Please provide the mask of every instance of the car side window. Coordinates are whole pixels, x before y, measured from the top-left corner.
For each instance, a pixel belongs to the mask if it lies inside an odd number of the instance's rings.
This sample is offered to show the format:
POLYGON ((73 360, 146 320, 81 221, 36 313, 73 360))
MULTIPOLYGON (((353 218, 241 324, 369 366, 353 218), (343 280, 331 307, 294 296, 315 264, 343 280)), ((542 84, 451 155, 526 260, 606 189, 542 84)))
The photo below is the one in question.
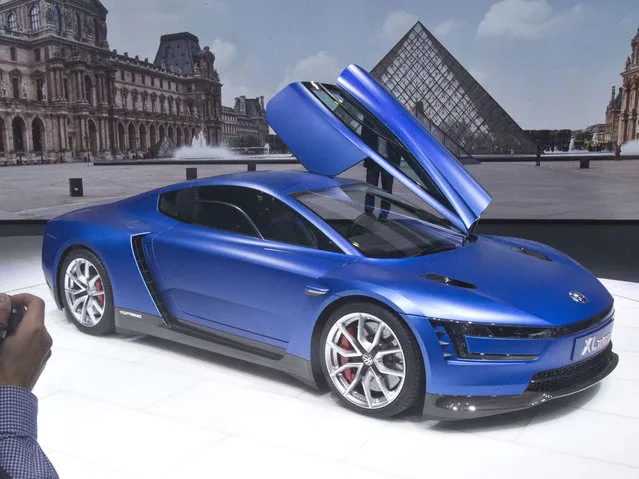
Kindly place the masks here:
POLYGON ((193 214, 191 223, 196 225, 251 237, 259 237, 259 234, 255 226, 247 215, 241 209, 234 205, 219 201, 201 200, 197 200, 192 203, 193 207, 193 214))
POLYGON ((283 202, 268 194, 248 187, 230 186, 203 186, 183 189, 165 193, 160 196, 159 205, 160 212, 179 221, 252 237, 260 237, 266 240, 338 253, 344 253, 341 249, 309 221, 283 202))
POLYGON ((258 194, 254 220, 264 239, 276 242, 333 252, 342 253, 341 249, 323 233, 311 223, 283 202, 267 194, 258 194))
POLYGON ((216 194, 210 187, 193 187, 171 191, 160 195, 158 206, 159 211, 167 216, 182 222, 247 236, 260 237, 259 232, 250 218, 240 207, 224 200, 223 195, 216 194))
POLYGON ((236 206, 247 214, 263 239, 276 242, 328 251, 342 253, 341 249, 316 227, 290 207, 276 198, 268 194, 252 188, 231 186, 212 186, 200 188, 200 198, 208 200, 222 201, 236 206))
POLYGON ((176 190, 165 193, 160 195, 159 200, 158 206, 159 212, 174 219, 178 219, 179 216, 178 213, 177 196, 180 190, 176 190))

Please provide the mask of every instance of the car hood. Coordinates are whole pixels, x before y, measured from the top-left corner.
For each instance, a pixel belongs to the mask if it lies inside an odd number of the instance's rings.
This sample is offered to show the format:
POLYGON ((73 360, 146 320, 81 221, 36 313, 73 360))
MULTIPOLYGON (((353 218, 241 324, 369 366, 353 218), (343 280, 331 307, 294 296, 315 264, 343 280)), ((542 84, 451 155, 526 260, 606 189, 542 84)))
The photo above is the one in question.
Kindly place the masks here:
POLYGON ((365 278, 369 286, 381 296, 393 301, 404 313, 443 319, 537 326, 559 326, 584 320, 601 313, 612 306, 613 298, 600 281, 573 260, 551 248, 534 242, 497 237, 477 236, 476 241, 458 249, 426 256, 397 260, 379 260, 365 259, 349 266, 342 272, 353 278, 365 278), (426 278, 434 274, 467 283, 469 287, 449 285, 426 278), (583 305, 570 297, 571 292, 581 293, 589 301, 583 305))

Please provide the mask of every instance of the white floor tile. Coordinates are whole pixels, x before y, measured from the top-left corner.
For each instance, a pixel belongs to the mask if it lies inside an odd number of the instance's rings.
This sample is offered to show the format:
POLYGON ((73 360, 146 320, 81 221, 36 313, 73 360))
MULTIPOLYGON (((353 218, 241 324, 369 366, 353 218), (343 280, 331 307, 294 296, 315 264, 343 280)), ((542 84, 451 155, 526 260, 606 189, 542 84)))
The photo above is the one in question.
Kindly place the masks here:
POLYGON ((637 406, 639 395, 639 382, 609 377, 598 386, 598 389, 586 403, 581 406, 582 409, 630 417, 639 420, 639 409, 637 406))
POLYGON ((333 459, 343 459, 351 452, 362 446, 365 441, 385 426, 385 421, 375 420, 353 413, 331 402, 308 401, 213 381, 205 381, 195 387, 172 396, 148 408, 149 412, 228 433, 270 442, 280 446, 333 459), (347 435, 348 440, 341 440, 341 431, 353 431, 347 435))
POLYGON ((51 357, 40 379, 44 386, 74 393, 79 395, 136 409, 142 409, 171 395, 197 384, 201 379, 190 376, 145 367, 121 361, 106 359, 100 356, 65 350, 57 350, 51 357))
POLYGON ((620 324, 615 324, 612 335, 613 349, 620 351, 639 352, 639 328, 624 326, 620 324))
POLYGON ((626 351, 618 351, 619 357, 620 357, 618 366, 611 375, 611 377, 639 382, 639 353, 626 351))
POLYGON ((60 391, 60 389, 56 387, 50 382, 42 380, 37 383, 32 391, 40 400, 52 395, 60 391))
POLYGON ((88 462, 60 452, 52 452, 47 455, 54 466, 61 479, 85 479, 89 478, 94 479, 139 479, 145 476, 134 476, 122 473, 110 468, 88 462))
POLYGON ((639 328, 639 302, 630 301, 623 298, 615 297, 615 323, 616 325, 639 328))
POLYGON ((42 275, 41 269, 34 264, 20 262, 18 263, 3 263, 1 269, 2 273, 0 276, 0 291, 10 294, 20 290, 30 288, 37 285, 41 285, 44 279, 42 275))
POLYGON ((421 479, 425 477, 469 477, 497 479, 537 479, 541 476, 547 479, 561 478, 594 477, 602 476, 628 479, 636 477, 636 469, 534 448, 515 443, 490 439, 472 434, 415 427, 408 428, 391 423, 380 435, 373 437, 359 450, 348 457, 348 462, 362 466, 374 465, 387 473, 399 474, 409 478, 421 479))
MULTIPOLYGON (((520 435, 536 413, 534 410, 528 410, 506 415, 483 418, 471 421, 461 421, 441 422, 433 424, 430 428, 434 431, 440 431, 443 433, 469 433, 494 439, 505 441, 514 442, 520 435)), ((428 423, 416 421, 412 424, 404 424, 418 430, 422 430, 428 427, 428 423)))
MULTIPOLYGON (((272 445, 271 443, 242 437, 231 436, 216 444, 212 448, 195 458, 190 458, 161 477, 172 478, 182 477, 187 478, 253 478, 260 477, 284 479, 324 479, 332 477, 354 477, 372 479, 400 479, 401 476, 393 475, 367 468, 355 466, 344 462, 327 459, 322 457, 272 445)), ((326 447, 339 447, 339 441, 336 445, 326 443, 326 447)))
POLYGON ((613 294, 619 296, 636 301, 637 301, 639 305, 639 284, 635 283, 629 283, 619 287, 614 288, 613 294))
POLYGON ((45 451, 56 451, 75 457, 80 457, 91 463, 141 477, 150 478, 178 464, 189 456, 208 449, 219 440, 223 439, 224 435, 207 429, 183 423, 67 393, 58 393, 40 402, 40 415, 39 440, 45 451))
POLYGON ((134 362, 146 357, 156 354, 161 350, 157 347, 147 343, 146 338, 116 335, 99 337, 83 334, 61 313, 62 319, 47 327, 54 342, 54 349, 85 353, 105 358, 116 359, 120 361, 134 362))
MULTIPOLYGON (((639 432, 639 420, 630 418, 581 409, 557 408, 534 418, 519 437, 518 443, 592 459, 639 468, 639 457, 636 453, 637 430, 639 432)), ((570 471, 571 477, 581 477, 574 471, 570 471)), ((639 474, 639 469, 635 469, 634 478, 639 474)), ((609 472, 606 477, 617 477, 609 472)), ((597 476, 591 472, 590 477, 597 476)))
POLYGON ((147 356, 136 363, 149 367, 191 375, 204 379, 209 379, 216 382, 232 384, 261 391, 285 395, 293 397, 299 396, 306 391, 305 386, 298 381, 280 372, 241 361, 163 341, 148 340, 156 344, 157 349, 164 347, 166 351, 147 356))
POLYGON ((628 282, 624 281, 612 280, 614 279, 599 278, 600 282, 610 291, 613 292, 613 290, 622 286, 624 286, 628 284, 628 282))

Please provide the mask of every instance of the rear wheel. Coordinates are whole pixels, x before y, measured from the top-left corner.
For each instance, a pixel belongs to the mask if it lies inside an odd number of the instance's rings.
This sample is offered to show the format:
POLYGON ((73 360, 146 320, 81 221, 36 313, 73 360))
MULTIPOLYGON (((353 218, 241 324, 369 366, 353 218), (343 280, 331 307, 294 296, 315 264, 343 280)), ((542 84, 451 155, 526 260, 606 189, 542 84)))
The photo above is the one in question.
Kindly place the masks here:
POLYGON ((380 306, 370 303, 360 302, 339 308, 326 323, 321 338, 321 359, 323 372, 332 390, 347 407, 371 416, 384 417, 397 415, 414 406, 421 395, 424 376, 423 360, 418 344, 408 326, 393 313, 380 306))
POLYGON ((61 269, 61 275, 59 283, 62 287, 64 307, 68 318, 83 332, 94 335, 104 335, 114 332, 114 313, 111 284, 105 269, 99 259, 88 250, 79 249, 71 252, 65 260, 61 269))

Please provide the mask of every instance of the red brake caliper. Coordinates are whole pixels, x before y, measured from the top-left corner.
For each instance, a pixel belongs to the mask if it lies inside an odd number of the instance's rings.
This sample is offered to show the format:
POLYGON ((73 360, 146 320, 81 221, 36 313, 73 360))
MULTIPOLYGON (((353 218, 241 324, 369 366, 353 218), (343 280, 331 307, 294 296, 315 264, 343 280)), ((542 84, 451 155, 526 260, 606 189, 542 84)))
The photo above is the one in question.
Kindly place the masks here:
MULTIPOLYGON (((98 279, 95 285, 96 291, 100 292, 104 292, 103 285, 101 279, 98 279)), ((97 296, 100 306, 103 307, 105 299, 104 298, 104 294, 97 296)))
MULTIPOLYGON (((346 337, 347 336, 342 335, 339 345, 344 350, 350 351, 354 350, 354 348, 346 337)), ((349 384, 355 379, 356 371, 352 368, 346 369, 343 373, 344 377, 349 384)), ((350 326, 346 328, 349 333, 353 337, 356 335, 355 326, 350 326)), ((339 362, 340 366, 348 362, 349 359, 339 355, 339 362)))

